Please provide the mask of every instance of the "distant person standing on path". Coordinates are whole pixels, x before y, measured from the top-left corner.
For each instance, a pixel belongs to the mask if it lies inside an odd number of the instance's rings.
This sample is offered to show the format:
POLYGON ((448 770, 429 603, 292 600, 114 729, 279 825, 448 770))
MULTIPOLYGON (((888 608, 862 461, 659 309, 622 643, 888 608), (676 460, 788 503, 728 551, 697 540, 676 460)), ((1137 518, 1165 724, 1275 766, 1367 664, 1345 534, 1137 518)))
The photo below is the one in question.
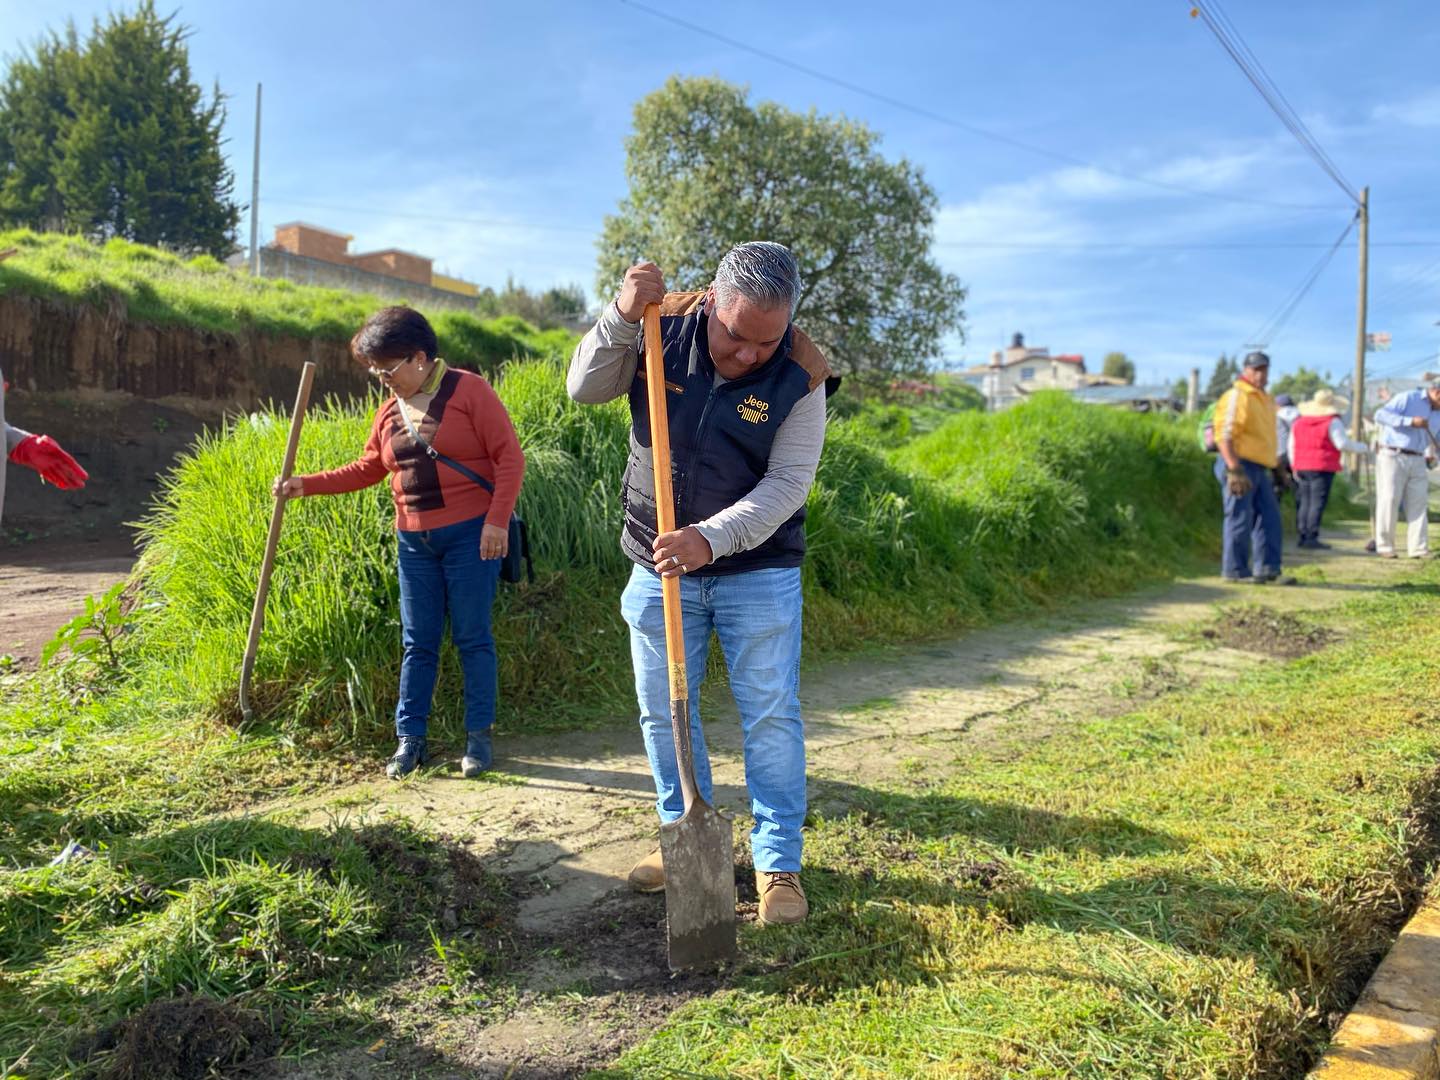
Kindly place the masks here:
POLYGON ((1412 558, 1428 558, 1428 480, 1425 455, 1431 448, 1430 424, 1432 415, 1440 408, 1440 385, 1434 384, 1393 396, 1373 415, 1379 431, 1376 455, 1376 552, 1383 558, 1396 558, 1396 527, 1402 500, 1406 511, 1408 555, 1412 558))
POLYGON ((497 659, 490 617, 511 517, 521 486, 526 461, 509 415, 487 380, 475 373, 449 367, 437 354, 437 335, 422 314, 408 307, 392 306, 373 314, 351 341, 351 353, 392 395, 379 406, 362 457, 344 467, 285 480, 284 493, 290 497, 343 493, 367 488, 389 476, 396 517, 403 654, 395 718, 398 746, 385 771, 398 780, 428 761, 428 725, 446 616, 464 675, 466 748, 460 764, 463 776, 474 777, 490 767, 497 692, 497 659))
POLYGON ((1293 463, 1288 456, 1289 437, 1292 426, 1300 414, 1290 394, 1279 394, 1274 397, 1277 421, 1277 465, 1273 474, 1278 502, 1284 493, 1296 487, 1293 463))
POLYGON ((1346 400, 1323 387, 1298 408, 1298 416, 1290 427, 1287 454, 1297 478, 1297 525, 1300 548, 1327 549, 1331 546, 1319 540, 1318 532, 1334 478, 1341 468, 1341 453, 1369 454, 1366 444, 1348 438, 1341 416, 1347 406, 1346 400))
MULTIPOLYGON (((568 373, 567 390, 575 401, 600 404, 627 394, 631 413, 630 453, 622 484, 624 505, 623 550, 634 563, 621 610, 629 626, 641 724, 662 822, 681 818, 683 807, 670 714, 661 577, 680 577, 697 787, 706 801, 713 801, 711 770, 700 723, 699 694, 712 630, 723 648, 743 734, 745 773, 755 823, 751 843, 763 923, 798 923, 809 910, 799 877, 806 798, 805 747, 798 692, 801 639, 801 566, 805 551, 804 511, 824 441, 826 359, 791 322, 803 286, 792 252, 775 242, 737 244, 721 259, 712 284, 703 292, 667 293, 660 269, 648 261, 629 268, 619 294, 577 347, 568 373), (666 379, 678 530, 658 536, 646 386, 646 377, 666 379), (665 371, 645 373, 640 321, 648 303, 659 303, 665 371)), ((666 885, 658 847, 630 870, 629 883, 640 892, 656 892, 666 885)))
POLYGON ((1224 505, 1222 576, 1229 582, 1292 585, 1296 579, 1282 574, 1282 541, 1280 513, 1271 475, 1277 464, 1277 418, 1274 400, 1266 393, 1270 360, 1263 351, 1247 354, 1240 377, 1217 403, 1215 413, 1215 439, 1220 453, 1215 465, 1224 505))

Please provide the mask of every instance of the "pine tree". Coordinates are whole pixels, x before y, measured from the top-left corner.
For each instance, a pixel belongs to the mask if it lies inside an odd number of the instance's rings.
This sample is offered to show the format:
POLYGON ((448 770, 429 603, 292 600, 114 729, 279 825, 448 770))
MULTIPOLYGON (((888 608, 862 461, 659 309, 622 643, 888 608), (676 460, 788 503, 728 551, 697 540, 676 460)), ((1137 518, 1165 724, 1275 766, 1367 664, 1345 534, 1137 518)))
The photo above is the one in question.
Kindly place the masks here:
POLYGON ((216 87, 208 103, 190 75, 185 27, 157 14, 152 0, 143 0, 133 14, 113 14, 96 24, 82 47, 72 26, 64 38, 55 35, 35 48, 33 56, 13 63, 0 94, 0 221, 40 228, 65 227, 99 239, 114 237, 223 256, 232 250, 240 210, 231 197, 235 181, 221 154, 224 98, 216 87))
POLYGON ((1206 401, 1216 401, 1227 391, 1231 388, 1240 373, 1240 368, 1237 360, 1233 357, 1222 354, 1218 360, 1206 387, 1203 396, 1206 401))

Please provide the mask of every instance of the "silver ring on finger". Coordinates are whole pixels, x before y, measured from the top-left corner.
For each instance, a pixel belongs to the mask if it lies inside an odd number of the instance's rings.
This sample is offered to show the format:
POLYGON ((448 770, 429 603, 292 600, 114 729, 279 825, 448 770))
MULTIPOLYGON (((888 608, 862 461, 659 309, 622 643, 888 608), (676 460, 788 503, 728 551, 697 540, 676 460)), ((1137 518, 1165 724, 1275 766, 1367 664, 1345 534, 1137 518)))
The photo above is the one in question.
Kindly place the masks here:
POLYGON ((687 573, 688 568, 685 564, 681 564, 680 568, 680 573, 683 574, 687 573))

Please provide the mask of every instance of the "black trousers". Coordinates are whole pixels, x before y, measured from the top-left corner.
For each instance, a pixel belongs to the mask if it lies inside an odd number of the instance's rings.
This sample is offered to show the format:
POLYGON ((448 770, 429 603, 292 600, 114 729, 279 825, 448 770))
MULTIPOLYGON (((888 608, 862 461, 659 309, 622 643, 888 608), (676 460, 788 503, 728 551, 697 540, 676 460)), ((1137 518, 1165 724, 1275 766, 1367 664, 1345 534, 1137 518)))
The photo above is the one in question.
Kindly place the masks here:
POLYGON ((1303 470, 1296 473, 1298 482, 1296 491, 1297 503, 1297 529, 1301 543, 1318 540, 1318 531, 1334 478, 1335 474, 1327 471, 1303 470))

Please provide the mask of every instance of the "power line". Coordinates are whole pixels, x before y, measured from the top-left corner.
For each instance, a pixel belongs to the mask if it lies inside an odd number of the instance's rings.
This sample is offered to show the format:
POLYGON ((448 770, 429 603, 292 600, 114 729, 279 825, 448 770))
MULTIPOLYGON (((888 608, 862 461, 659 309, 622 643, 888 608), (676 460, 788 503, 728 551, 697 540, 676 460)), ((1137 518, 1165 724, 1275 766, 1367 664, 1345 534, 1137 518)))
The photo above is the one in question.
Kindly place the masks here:
POLYGON ((1383 304, 1394 304, 1403 297, 1407 300, 1428 288, 1433 288, 1438 284, 1434 276, 1436 270, 1440 270, 1440 258, 1401 278, 1392 288, 1385 292, 1374 302, 1376 306, 1383 304))
POLYGON ((1192 0, 1192 16, 1198 14, 1245 76, 1286 128, 1307 152, 1353 202, 1360 203, 1360 195, 1340 172, 1338 167, 1312 134, 1230 20, 1216 0, 1192 0))
POLYGON ((1203 190, 1118 170, 968 123, 799 63, 792 57, 783 57, 636 0, 620 0, 620 2, 653 16, 810 77, 937 123, 1044 157, 1093 170, 1120 179, 1156 188, 1220 201, 1279 208, 1323 211, 1333 209, 1329 206, 1287 203, 1203 190))
MULTIPOLYGON (((1440 353, 1432 352, 1421 356, 1386 365, 1382 368, 1368 370, 1366 376, 1366 381, 1384 381, 1388 379, 1406 377, 1401 373, 1422 368, 1433 360, 1440 359, 1440 353)), ((1353 376, 1348 376, 1341 382, 1347 384, 1353 381, 1353 376)))
MULTIPOLYGON (((1248 249, 1259 250, 1303 249, 1328 249, 1334 245, 1324 242, 1256 241, 1168 243, 1132 242, 1073 242, 980 241, 950 240, 933 242, 933 246, 945 248, 973 248, 1034 251, 1122 251, 1141 250, 1176 251, 1248 249)), ((1421 247, 1440 248, 1440 240, 1396 241, 1380 243, 1371 243, 1370 247, 1421 247)))
POLYGON ((1316 283, 1359 219, 1357 214, 1347 224, 1344 230, 1296 288, 1252 337, 1251 342, 1260 347, 1268 347, 1274 340, 1293 315, 1304 298, 1316 283))

